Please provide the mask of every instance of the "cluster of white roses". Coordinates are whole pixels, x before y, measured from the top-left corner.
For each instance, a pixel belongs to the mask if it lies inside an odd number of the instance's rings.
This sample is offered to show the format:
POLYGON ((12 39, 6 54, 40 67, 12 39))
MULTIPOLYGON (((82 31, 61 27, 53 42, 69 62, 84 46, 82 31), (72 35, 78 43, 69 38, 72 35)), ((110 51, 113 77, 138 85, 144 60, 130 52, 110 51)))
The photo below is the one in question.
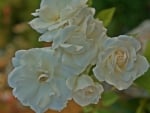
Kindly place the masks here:
POLYGON ((15 56, 12 60, 13 66, 15 67, 13 71, 9 74, 8 79, 9 85, 13 88, 13 93, 24 105, 29 106, 38 113, 42 113, 49 109, 61 111, 66 105, 69 100, 73 99, 77 103, 82 106, 88 105, 92 103, 94 104, 98 103, 101 94, 104 90, 102 86, 99 82, 95 82, 92 77, 95 77, 99 81, 104 81, 114 86, 118 89, 121 90, 128 88, 133 82, 136 78, 140 76, 146 72, 149 67, 149 64, 145 57, 140 55, 138 51, 140 50, 141 46, 139 42, 135 39, 131 37, 123 35, 118 37, 110 38, 106 35, 106 30, 103 25, 101 21, 94 19, 95 10, 93 8, 89 8, 86 4, 87 0, 42 0, 39 9, 33 14, 36 18, 30 22, 31 27, 37 31, 41 34, 39 41, 52 42, 52 46, 43 48, 33 48, 29 50, 20 50, 16 52, 15 56), (93 72, 94 76, 89 75, 89 69, 93 72))

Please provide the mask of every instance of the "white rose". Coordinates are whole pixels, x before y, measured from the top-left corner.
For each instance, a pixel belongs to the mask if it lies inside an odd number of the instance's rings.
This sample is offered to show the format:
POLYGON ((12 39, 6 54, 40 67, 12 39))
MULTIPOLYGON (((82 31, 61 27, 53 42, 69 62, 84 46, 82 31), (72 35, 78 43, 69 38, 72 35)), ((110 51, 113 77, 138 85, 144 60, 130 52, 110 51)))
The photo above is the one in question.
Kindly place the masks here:
POLYGON ((103 25, 100 21, 96 20, 91 16, 88 16, 86 20, 82 23, 82 27, 76 26, 75 25, 71 32, 69 32, 69 35, 66 35, 65 31, 59 36, 65 36, 64 40, 63 41, 58 39, 60 41, 55 42, 54 40, 52 47, 57 48, 62 51, 62 63, 68 65, 68 67, 72 67, 74 68, 75 66, 80 69, 79 73, 77 74, 80 74, 88 65, 92 65, 95 64, 97 56, 98 56, 99 47, 106 37, 106 30, 103 26, 103 25), (73 63, 70 63, 71 62, 73 63))
POLYGON ((38 113, 42 113, 48 109, 58 110, 59 111, 66 107, 67 101, 67 100, 71 98, 71 91, 67 88, 66 83, 67 75, 66 77, 66 72, 61 71, 62 66, 59 61, 59 54, 52 50, 45 48, 40 49, 36 48, 35 49, 16 51, 16 55, 13 59, 14 70, 10 73, 8 77, 8 81, 9 85, 13 88, 13 94, 20 100, 23 105, 29 106, 38 113))
POLYGON ((66 43, 60 45, 60 48, 57 49, 59 49, 63 52, 62 56, 62 60, 63 64, 68 65, 68 67, 70 67, 74 66, 79 67, 81 71, 80 70, 78 74, 82 72, 89 64, 93 64, 94 61, 96 57, 98 52, 98 48, 96 44, 95 44, 93 40, 88 40, 84 34, 78 34, 78 33, 74 35, 73 34, 71 38, 66 41, 66 43))
MULTIPOLYGON (((38 32, 43 33, 48 30, 51 31, 52 31, 59 28, 66 26, 68 23, 70 18, 71 18, 80 10, 84 7, 88 7, 87 6, 86 4, 87 0, 42 0, 41 2, 40 9, 36 10, 36 12, 32 14, 35 16, 39 16, 38 17, 34 19, 29 23, 33 29, 37 30, 38 32)), ((79 20, 82 19, 81 17, 77 19, 79 20)), ((85 15, 84 12, 83 15, 85 15)))
MULTIPOLYGON (((67 21, 69 22, 64 26, 62 26, 54 30, 50 30, 50 29, 44 33, 40 36, 39 41, 49 42, 53 42, 53 46, 51 47, 56 48, 61 44, 64 43, 68 38, 69 37, 73 35, 73 33, 77 28, 78 26, 78 30, 76 31, 81 32, 88 32, 86 31, 87 25, 84 25, 88 23, 85 21, 89 20, 89 15, 92 19, 94 11, 93 12, 91 8, 84 7, 86 8, 82 8, 78 10, 80 11, 75 12, 77 13, 69 17, 68 17, 67 21), (81 30, 79 31, 79 28, 83 30, 81 31, 81 30)), ((91 27, 90 31, 91 30, 93 30, 94 25, 87 27, 89 28, 91 27)), ((100 30, 99 32, 101 32, 100 30)))
POLYGON ((120 90, 128 88, 133 82, 135 79, 139 77, 147 71, 149 67, 149 64, 145 57, 139 54, 139 51, 141 47, 140 43, 135 39, 132 37, 124 35, 121 35, 121 36, 108 39, 103 43, 103 51, 99 53, 99 58, 97 62, 96 66, 93 71, 96 77, 99 81, 105 81, 110 84, 113 85, 120 90))
POLYGON ((67 80, 67 84, 68 86, 72 91, 72 97, 75 102, 82 106, 85 106, 91 104, 96 104, 98 103, 101 96, 100 96, 103 91, 103 87, 98 83, 94 83, 94 81, 87 75, 82 75, 78 77, 73 77, 67 80))

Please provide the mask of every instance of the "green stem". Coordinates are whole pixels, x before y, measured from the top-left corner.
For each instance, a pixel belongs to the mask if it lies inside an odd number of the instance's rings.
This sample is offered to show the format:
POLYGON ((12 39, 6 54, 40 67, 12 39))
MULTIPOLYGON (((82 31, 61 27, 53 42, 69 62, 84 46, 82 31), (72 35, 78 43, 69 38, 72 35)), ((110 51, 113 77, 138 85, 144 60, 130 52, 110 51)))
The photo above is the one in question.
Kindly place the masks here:
POLYGON ((145 107, 145 106, 147 102, 147 100, 146 99, 142 99, 140 102, 140 103, 136 111, 136 113, 145 113, 143 112, 145 107))

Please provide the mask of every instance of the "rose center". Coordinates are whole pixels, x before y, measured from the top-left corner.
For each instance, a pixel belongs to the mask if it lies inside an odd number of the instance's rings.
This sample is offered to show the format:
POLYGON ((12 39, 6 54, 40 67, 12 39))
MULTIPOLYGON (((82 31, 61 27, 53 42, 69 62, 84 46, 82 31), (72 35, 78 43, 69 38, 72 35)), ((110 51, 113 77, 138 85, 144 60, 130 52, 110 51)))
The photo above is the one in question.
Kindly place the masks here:
POLYGON ((47 82, 49 78, 48 73, 41 73, 38 78, 39 82, 44 83, 42 82, 47 82))
POLYGON ((88 96, 92 95, 94 91, 93 87, 87 87, 85 91, 85 95, 88 96))
POLYGON ((116 63, 120 68, 123 67, 125 66, 123 65, 125 65, 127 60, 127 56, 125 52, 120 50, 119 50, 115 52, 116 58, 116 63))
POLYGON ((56 21, 60 19, 60 16, 59 15, 55 15, 52 19, 54 21, 56 21))

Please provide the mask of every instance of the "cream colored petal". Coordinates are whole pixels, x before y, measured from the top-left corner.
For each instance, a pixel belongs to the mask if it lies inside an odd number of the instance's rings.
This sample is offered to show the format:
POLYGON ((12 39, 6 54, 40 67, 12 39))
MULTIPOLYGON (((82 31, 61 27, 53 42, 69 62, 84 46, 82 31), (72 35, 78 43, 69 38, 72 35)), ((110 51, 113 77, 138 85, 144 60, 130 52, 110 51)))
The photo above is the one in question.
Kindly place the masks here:
POLYGON ((73 90, 76 86, 75 87, 78 77, 78 75, 70 77, 69 77, 66 82, 67 86, 70 90, 73 90))
POLYGON ((74 32, 76 28, 76 26, 72 25, 73 26, 69 26, 63 29, 60 29, 56 36, 54 36, 53 41, 52 48, 55 48, 53 49, 58 48, 61 44, 65 44, 63 43, 65 42, 70 38, 71 38, 74 33, 74 32))
POLYGON ((102 68, 104 67, 100 66, 102 64, 97 64, 96 67, 93 68, 93 72, 96 78, 100 81, 105 81, 105 76, 107 76, 105 75, 109 73, 107 69, 108 68, 102 68), (105 72, 107 71, 108 73, 105 72))
POLYGON ((52 31, 54 32, 47 32, 43 34, 39 37, 39 41, 42 42, 40 41, 48 42, 52 42, 54 37, 57 35, 57 31, 52 31))
POLYGON ((37 18, 33 19, 33 20, 29 22, 30 26, 38 32, 41 33, 45 33, 43 32, 47 31, 48 28, 50 24, 45 22, 39 18, 37 18))
POLYGON ((68 0, 62 0, 64 1, 60 0, 62 1, 58 0, 42 0, 40 6, 41 8, 47 6, 51 7, 53 10, 60 10, 60 9, 65 7, 66 2, 64 2, 68 0))
POLYGON ((140 50, 141 48, 141 44, 138 40, 131 36, 125 35, 121 35, 117 38, 123 41, 125 42, 123 43, 130 43, 130 45, 131 45, 135 48, 136 52, 140 50))
POLYGON ((80 90, 81 88, 81 90, 89 86, 95 85, 94 84, 94 83, 92 79, 93 78, 91 78, 87 75, 83 75, 79 77, 78 78, 78 79, 76 83, 76 87, 75 87, 74 91, 80 90))
POLYGON ((14 67, 20 66, 22 63, 24 64, 22 61, 24 61, 24 60, 21 60, 21 57, 23 56, 26 50, 20 50, 15 53, 15 57, 12 58, 12 63, 14 67), (20 62, 21 61, 21 62, 20 62))
POLYGON ((59 19, 59 14, 58 10, 54 9, 51 7, 47 5, 45 6, 40 8, 39 11, 39 15, 40 19, 46 22, 51 24, 57 22, 59 19))
POLYGON ((147 59, 143 56, 138 54, 137 57, 137 61, 136 59, 135 66, 134 66, 136 73, 137 71, 137 75, 132 77, 134 78, 135 80, 136 78, 142 76, 147 70, 148 72, 148 70, 150 66, 150 65, 147 59))
POLYGON ((48 31, 51 31, 56 30, 62 28, 66 27, 64 26, 68 24, 68 21, 66 20, 63 21, 57 22, 53 24, 52 24, 48 27, 48 31))
POLYGON ((126 71, 132 71, 134 68, 137 57, 137 55, 136 50, 132 47, 131 46, 127 52, 128 56, 126 68, 126 71))

